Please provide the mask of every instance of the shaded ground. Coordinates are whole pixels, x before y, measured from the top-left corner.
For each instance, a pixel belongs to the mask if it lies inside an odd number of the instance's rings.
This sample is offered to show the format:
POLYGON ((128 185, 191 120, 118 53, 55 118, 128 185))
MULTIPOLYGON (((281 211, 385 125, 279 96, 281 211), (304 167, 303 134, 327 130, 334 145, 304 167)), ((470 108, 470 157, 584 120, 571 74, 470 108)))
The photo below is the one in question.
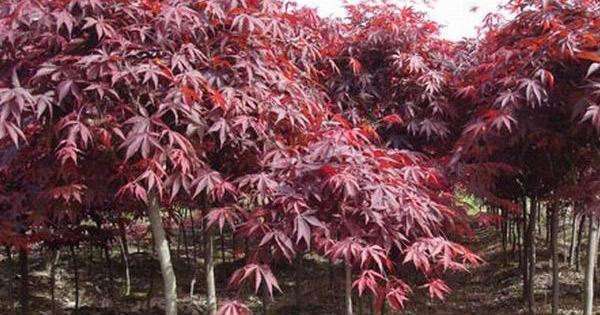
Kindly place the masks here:
MULTIPOLYGON (((489 231, 479 233, 479 241, 472 245, 487 263, 469 274, 451 274, 447 281, 453 290, 445 302, 430 301, 420 289, 401 314, 437 315, 456 314, 462 315, 489 314, 525 314, 521 297, 522 293, 520 271, 514 258, 504 256, 496 234, 489 231)), ((80 264, 81 306, 80 315, 104 314, 145 315, 162 314, 162 296, 158 262, 146 250, 138 253, 130 256, 132 281, 130 296, 125 296, 123 279, 124 270, 118 251, 112 254, 111 267, 114 276, 114 299, 110 299, 109 284, 106 275, 107 267, 98 250, 92 258, 93 264, 89 264, 89 252, 84 251, 79 258, 80 264)), ((290 266, 278 266, 274 268, 280 280, 280 284, 286 295, 277 295, 274 301, 269 303, 269 314, 302 315, 317 315, 340 314, 343 299, 342 270, 311 257, 304 260, 301 275, 301 288, 299 292, 295 291, 295 275, 290 266)), ((196 270, 193 266, 201 266, 202 261, 180 255, 174 250, 180 301, 180 315, 204 314, 203 270, 196 270), (194 297, 190 299, 190 287, 195 276, 196 281, 194 297)), ((30 260, 31 276, 31 289, 33 314, 50 314, 51 307, 48 265, 49 255, 34 255, 30 260)), ((61 256, 57 270, 56 295, 61 314, 70 314, 74 303, 74 284, 72 262, 65 251, 61 256)), ((581 314, 581 292, 582 274, 569 270, 566 266, 561 270, 561 314, 581 314)), ((550 314, 551 282, 550 267, 546 251, 539 251, 535 291, 538 314, 550 314)), ((261 299, 252 295, 250 291, 229 291, 224 289, 228 277, 240 264, 228 260, 217 265, 216 272, 219 298, 234 298, 240 293, 252 307, 256 314, 261 314, 261 299)), ((2 277, 0 285, 0 314, 12 314, 8 296, 9 286, 6 257, 2 257, 2 277)), ((369 299, 365 298, 356 305, 357 314, 363 315, 372 314, 368 309, 369 299)), ((16 271, 13 287, 14 296, 17 297, 19 276, 16 271)), ((13 262, 13 268, 17 269, 17 263, 13 262)), ((385 314, 392 315, 389 309, 385 314)))

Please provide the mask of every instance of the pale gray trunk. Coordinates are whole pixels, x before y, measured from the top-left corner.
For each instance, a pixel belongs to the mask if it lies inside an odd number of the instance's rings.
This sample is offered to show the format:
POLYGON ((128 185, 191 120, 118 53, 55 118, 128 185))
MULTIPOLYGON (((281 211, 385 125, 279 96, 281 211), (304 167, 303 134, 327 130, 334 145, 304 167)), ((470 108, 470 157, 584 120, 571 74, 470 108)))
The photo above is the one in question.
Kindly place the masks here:
POLYGON ((559 273, 558 250, 558 240, 559 218, 559 208, 557 204, 553 204, 550 210, 552 211, 551 216, 551 229, 550 233, 551 239, 552 265, 552 307, 552 315, 558 315, 559 305, 560 290, 559 285, 559 273))
POLYGON ((214 269, 215 265, 214 260, 214 248, 212 231, 209 229, 207 229, 205 235, 205 269, 207 292, 207 297, 208 315, 215 315, 217 311, 217 302, 216 293, 215 278, 214 269))
POLYGON ((352 267, 350 263, 349 262, 345 262, 345 310, 346 310, 345 314, 348 315, 353 315, 352 294, 352 267))
POLYGON ((528 246, 528 261, 529 267, 528 274, 527 297, 529 314, 534 314, 535 304, 535 298, 534 291, 535 287, 536 249, 535 234, 537 219, 537 214, 539 209, 539 205, 538 200, 532 199, 530 204, 529 223, 528 240, 527 238, 528 246))
POLYGON ((587 262, 585 272, 585 283, 584 288, 585 292, 584 299, 584 315, 593 315, 594 284, 594 272, 597 253, 598 241, 598 229, 597 218, 593 217, 590 217, 590 228, 588 248, 587 262))
POLYGON ((154 197, 149 198, 148 211, 149 218, 156 251, 158 256, 164 286, 165 308, 165 315, 177 315, 177 302, 176 279, 171 259, 168 243, 160 214, 160 206, 157 198, 154 197))

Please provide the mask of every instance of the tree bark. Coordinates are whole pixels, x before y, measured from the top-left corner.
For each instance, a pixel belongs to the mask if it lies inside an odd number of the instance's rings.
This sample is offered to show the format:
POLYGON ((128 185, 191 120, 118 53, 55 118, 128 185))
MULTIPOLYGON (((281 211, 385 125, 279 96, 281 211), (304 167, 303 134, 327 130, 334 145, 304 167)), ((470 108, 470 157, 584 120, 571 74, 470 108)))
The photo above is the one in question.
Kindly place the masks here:
POLYGON ((582 215, 579 225, 578 232, 577 242, 575 256, 576 271, 578 272, 580 271, 581 259, 580 261, 581 246, 583 235, 583 233, 585 229, 585 225, 586 217, 582 215))
POLYGON ((116 300, 114 292, 114 279, 112 267, 112 263, 110 251, 111 247, 107 237, 104 241, 104 248, 105 264, 108 280, 108 290, 107 290, 110 300, 110 310, 114 309, 114 304, 116 300))
POLYGON ((79 287, 79 271, 78 260, 76 254, 75 247, 74 245, 70 245, 70 250, 72 261, 72 267, 74 272, 75 292, 75 302, 73 314, 75 315, 79 314, 79 302, 80 298, 79 287))
POLYGON ((28 260, 28 256, 27 249, 21 248, 19 251, 19 259, 21 278, 21 287, 20 297, 21 315, 30 315, 29 294, 29 277, 28 260))
POLYGON ((50 265, 50 278, 51 300, 51 309, 52 315, 57 315, 57 308, 55 287, 56 281, 56 266, 58 263, 60 256, 60 251, 56 249, 52 249, 52 255, 50 265))
POLYGON ((582 216, 576 213, 573 213, 573 217, 571 235, 571 241, 569 251, 569 267, 575 267, 576 249, 579 223, 581 219, 582 216))
POLYGON ((551 228, 550 235, 551 241, 552 263, 552 315, 558 315, 559 305, 560 290, 559 285, 559 272, 558 249, 558 243, 559 221, 559 209, 557 205, 553 204, 551 208, 551 228))
POLYGON ((12 247, 8 246, 6 248, 7 261, 7 265, 8 293, 7 291, 8 298, 8 302, 10 306, 9 309, 10 309, 12 314, 16 314, 15 310, 14 291, 14 281, 15 277, 13 263, 11 248, 12 247))
POLYGON ((528 261, 529 251, 528 230, 529 230, 527 222, 528 222, 527 200, 524 197, 522 204, 522 208, 523 214, 522 218, 521 227, 519 228, 521 236, 521 241, 522 245, 521 250, 520 260, 523 282, 523 301, 527 301, 529 289, 528 290, 529 282, 529 276, 528 261))
POLYGON ((345 262, 345 296, 345 315, 353 315, 352 294, 352 267, 350 263, 351 262, 345 262))
POLYGON ((160 206, 158 200, 155 196, 150 196, 148 207, 147 209, 156 251, 160 265, 164 288, 165 306, 165 315, 177 315, 177 303, 176 278, 171 260, 171 257, 168 243, 160 214, 160 206))
POLYGON ((528 309, 530 314, 534 314, 535 303, 534 288, 535 281, 536 255, 535 236, 536 230, 538 203, 536 199, 532 199, 530 204, 529 223, 528 236, 527 240, 528 246, 528 276, 527 295, 528 309))
POLYGON ((215 315, 217 311, 217 304, 216 291, 214 269, 215 265, 214 260, 214 248, 213 235, 211 229, 206 229, 204 237, 205 241, 205 271, 207 291, 207 297, 208 315, 215 315))
POLYGON ((302 292, 302 279, 301 279, 303 271, 303 254, 298 254, 298 255, 295 259, 295 269, 294 278, 295 276, 294 293, 296 306, 301 306, 302 300, 301 302, 302 292))
POLYGON ((124 295, 129 296, 131 292, 131 279, 129 263, 129 249, 126 236, 124 232, 122 232, 119 241, 122 257, 122 261, 124 266, 125 272, 125 291, 124 295))
POLYGON ((594 284, 594 272, 597 254, 598 244, 598 226, 597 219, 593 217, 590 217, 589 229, 590 231, 589 235, 588 250, 587 261, 585 273, 584 300, 584 315, 593 315, 594 284))

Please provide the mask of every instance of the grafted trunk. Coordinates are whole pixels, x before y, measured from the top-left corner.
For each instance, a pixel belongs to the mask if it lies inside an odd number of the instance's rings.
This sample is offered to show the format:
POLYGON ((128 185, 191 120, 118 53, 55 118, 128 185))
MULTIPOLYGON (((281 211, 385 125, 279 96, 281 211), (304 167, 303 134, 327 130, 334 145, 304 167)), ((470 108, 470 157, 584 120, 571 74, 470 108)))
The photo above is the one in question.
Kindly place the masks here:
POLYGON ((559 273, 558 250, 558 243, 559 221, 559 209, 555 203, 551 208, 551 222, 551 229, 550 234, 551 242, 552 264, 552 315, 558 315, 560 290, 559 285, 559 273))
POLYGON ((164 288, 165 306, 165 315, 177 315, 177 302, 176 279, 173 267, 168 243, 160 214, 160 206, 157 197, 150 197, 147 209, 156 251, 160 265, 164 288))
POLYGON ((598 226, 597 219, 593 217, 590 217, 589 229, 590 233, 589 232, 588 250, 587 261, 585 273, 584 298, 584 315, 593 315, 594 284, 594 272, 597 254, 598 242, 598 226))
POLYGON ((345 283, 345 315, 353 315, 352 294, 352 267, 350 263, 351 262, 345 262, 345 283))
POLYGON ((207 291, 207 297, 208 315, 215 315, 217 311, 217 305, 216 290, 214 272, 214 248, 213 235, 211 229, 206 229, 204 237, 205 239, 204 250, 205 248, 205 271, 207 291))

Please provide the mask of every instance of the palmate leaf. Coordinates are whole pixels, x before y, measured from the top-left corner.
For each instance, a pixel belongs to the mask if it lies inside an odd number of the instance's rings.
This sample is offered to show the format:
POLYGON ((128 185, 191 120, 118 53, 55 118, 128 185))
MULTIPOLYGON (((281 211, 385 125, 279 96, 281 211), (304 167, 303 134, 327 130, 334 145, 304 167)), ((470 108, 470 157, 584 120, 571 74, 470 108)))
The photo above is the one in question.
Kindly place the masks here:
POLYGON ((252 264, 248 264, 242 268, 235 271, 232 275, 229 281, 229 285, 239 285, 243 283, 250 278, 254 278, 254 287, 256 293, 261 286, 265 286, 268 293, 273 297, 273 288, 274 288, 281 292, 279 285, 269 266, 267 265, 252 264))
POLYGON ((248 315, 252 314, 248 306, 243 303, 239 301, 225 301, 219 304, 221 304, 221 305, 217 311, 216 315, 248 315))

